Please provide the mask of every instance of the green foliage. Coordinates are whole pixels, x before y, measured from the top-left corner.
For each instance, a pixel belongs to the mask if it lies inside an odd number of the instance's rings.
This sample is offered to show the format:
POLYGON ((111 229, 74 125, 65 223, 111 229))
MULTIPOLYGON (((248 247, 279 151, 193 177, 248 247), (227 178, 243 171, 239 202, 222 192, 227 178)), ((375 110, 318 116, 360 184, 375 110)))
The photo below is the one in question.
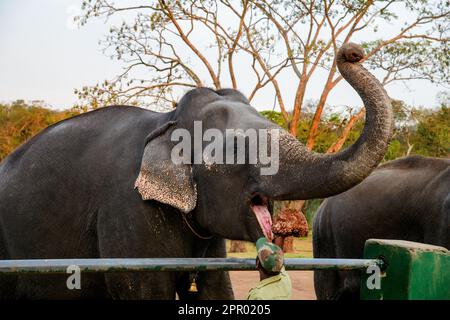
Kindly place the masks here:
POLYGON ((387 161, 393 160, 398 157, 402 154, 402 146, 400 141, 396 139, 392 139, 390 143, 389 142, 389 146, 384 158, 387 161))
MULTIPOLYGON (((320 152, 324 153, 338 138, 341 134, 343 128, 346 123, 346 119, 342 119, 342 115, 333 112, 329 117, 322 120, 319 125, 315 146, 314 144, 314 151, 320 152)), ((298 124, 297 133, 297 137, 302 143, 306 143, 310 129, 313 115, 308 113, 303 115, 298 124)), ((280 112, 272 111, 262 111, 261 114, 269 120, 279 125, 284 128, 288 128, 287 127, 280 112)), ((357 138, 363 126, 363 122, 359 122, 355 125, 355 129, 350 134, 346 145, 352 144, 357 138)))
POLYGON ((450 108, 444 106, 436 112, 429 112, 425 114, 418 124, 416 131, 410 142, 414 145, 414 153, 426 156, 431 155, 437 157, 446 157, 450 156, 450 108))
POLYGON ((306 218, 307 219, 309 228, 312 229, 314 216, 317 211, 317 210, 323 201, 323 199, 313 199, 307 201, 303 210, 306 218))
POLYGON ((9 105, 0 104, 0 161, 19 146, 40 131, 50 125, 54 123, 77 114, 75 111, 56 111, 35 105, 27 105, 23 100, 19 100, 9 105))
POLYGON ((263 111, 259 113, 269 120, 282 127, 286 129, 287 127, 287 125, 284 120, 280 112, 272 111, 263 111))

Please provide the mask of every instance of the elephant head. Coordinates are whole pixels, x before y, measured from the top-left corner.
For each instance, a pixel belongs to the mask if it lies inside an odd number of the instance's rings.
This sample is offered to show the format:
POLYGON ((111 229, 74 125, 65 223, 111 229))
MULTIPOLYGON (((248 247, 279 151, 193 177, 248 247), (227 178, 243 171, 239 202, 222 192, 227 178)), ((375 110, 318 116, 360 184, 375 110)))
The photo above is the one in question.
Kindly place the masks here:
MULTIPOLYGON (((289 133, 261 116, 237 90, 228 89, 215 91, 207 88, 197 88, 185 94, 174 111, 169 114, 166 122, 148 136, 139 175, 135 184, 144 200, 155 200, 179 209, 184 214, 191 213, 200 226, 213 234, 228 238, 254 241, 262 235, 271 237, 271 217, 267 207, 270 200, 294 200, 326 197, 343 192, 362 181, 382 160, 392 133, 392 115, 389 97, 377 79, 358 63, 363 57, 363 50, 355 44, 346 44, 340 49, 336 58, 338 67, 342 75, 360 95, 366 108, 366 124, 361 135, 354 145, 336 154, 318 154, 310 151, 289 133), (276 137, 278 144, 270 147, 270 154, 278 153, 274 159, 276 169, 270 174, 262 174, 262 169, 268 167, 260 161, 252 162, 249 151, 256 142, 247 138, 245 152, 239 163, 236 147, 225 143, 230 133, 227 129, 256 130, 266 130, 268 138, 276 137), (198 127, 200 123, 202 133, 215 132, 214 142, 221 147, 214 152, 232 155, 234 163, 218 163, 216 158, 211 161, 204 155, 213 138, 203 136, 203 140, 198 141, 198 127), (188 147, 176 150, 182 136, 189 141, 188 147), (174 150, 184 159, 189 161, 173 161, 174 150)), ((259 135, 257 143, 263 139, 259 135)))

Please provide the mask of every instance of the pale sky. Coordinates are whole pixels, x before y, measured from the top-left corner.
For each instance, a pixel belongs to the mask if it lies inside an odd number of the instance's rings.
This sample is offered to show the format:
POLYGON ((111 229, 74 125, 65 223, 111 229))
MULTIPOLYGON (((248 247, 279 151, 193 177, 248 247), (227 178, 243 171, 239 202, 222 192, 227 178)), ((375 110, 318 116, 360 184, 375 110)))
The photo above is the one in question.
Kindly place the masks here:
MULTIPOLYGON (((82 0, 0 0, 0 102, 9 102, 17 99, 32 100, 44 100, 56 109, 69 108, 78 100, 73 92, 75 88, 80 88, 84 85, 92 85, 106 79, 111 79, 121 71, 124 66, 120 62, 111 60, 102 52, 98 42, 110 27, 101 20, 92 21, 82 28, 74 27, 71 19, 82 0)), ((446 89, 424 81, 411 81, 407 87, 400 83, 389 85, 387 90, 391 97, 404 100, 409 104, 425 106, 436 106, 436 93, 446 89)), ((328 104, 339 105, 345 104, 355 106, 360 105, 361 101, 354 91, 348 84, 341 82, 329 97, 328 104)), ((260 110, 272 108, 273 92, 263 91, 251 104, 260 110)), ((306 94, 306 99, 318 99, 322 88, 324 79, 318 75, 312 82, 306 94)), ((295 85, 285 78, 283 85, 284 90, 295 90, 295 85)), ((367 33, 359 36, 366 39, 375 39, 380 36, 367 33)), ((245 94, 250 88, 240 88, 245 94)))

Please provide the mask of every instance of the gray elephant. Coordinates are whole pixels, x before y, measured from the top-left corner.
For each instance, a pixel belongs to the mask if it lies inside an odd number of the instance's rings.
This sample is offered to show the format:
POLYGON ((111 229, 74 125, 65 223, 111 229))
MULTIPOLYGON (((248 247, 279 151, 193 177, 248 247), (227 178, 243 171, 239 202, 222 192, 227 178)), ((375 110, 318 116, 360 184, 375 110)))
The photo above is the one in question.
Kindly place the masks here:
MULTIPOLYGON (((215 91, 207 88, 197 88, 185 94, 173 112, 158 113, 131 106, 113 106, 86 113, 50 126, 7 157, 0 165, 0 259, 72 258, 138 257, 226 257, 225 238, 253 241, 264 235, 271 237, 270 213, 267 207, 270 200, 306 199, 330 196, 347 190, 365 178, 382 159, 392 133, 392 116, 389 98, 378 81, 357 62, 363 57, 362 49, 354 44, 347 44, 341 48, 337 57, 340 72, 362 97, 367 111, 367 123, 360 138, 353 146, 335 155, 313 154, 286 131, 279 132, 278 171, 274 174, 261 174, 262 162, 255 163, 220 164, 208 161, 188 163, 172 161, 173 152, 178 145, 172 140, 176 130, 194 135, 196 121, 201 121, 204 129, 212 129, 225 134, 229 128, 276 130, 282 129, 260 116, 239 91, 227 89, 215 91)), ((0 296, 11 298, 93 298, 174 299, 176 294, 182 299, 188 299, 189 274, 182 272, 95 274, 82 275, 82 290, 67 290, 65 275, 34 275, 0 276, 0 296)), ((233 293, 228 274, 224 272, 206 272, 199 275, 197 283, 199 299, 232 299, 233 293)), ((207 146, 204 140, 200 145, 193 140, 192 149, 179 151, 184 158, 201 158, 207 146)), ((223 149, 229 151, 224 142, 223 149)))
MULTIPOLYGON (((370 238, 399 239, 442 246, 450 249, 450 159, 428 158, 417 156, 409 156, 385 164, 376 169, 370 176, 357 186, 343 193, 325 200, 316 213, 313 226, 313 249, 315 258, 362 258, 365 241, 370 238)), ((316 294, 319 299, 359 299, 360 271, 315 271, 314 276, 314 283, 316 294)))

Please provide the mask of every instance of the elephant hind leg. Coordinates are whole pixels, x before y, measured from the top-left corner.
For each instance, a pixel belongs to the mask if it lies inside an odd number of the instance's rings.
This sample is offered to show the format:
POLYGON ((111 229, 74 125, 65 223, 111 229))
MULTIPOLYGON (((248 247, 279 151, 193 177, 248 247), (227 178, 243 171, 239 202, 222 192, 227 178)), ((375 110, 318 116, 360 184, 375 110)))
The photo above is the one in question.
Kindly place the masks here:
POLYGON ((352 271, 345 271, 341 272, 339 271, 323 270, 323 271, 314 271, 314 284, 316 295, 318 300, 359 300, 359 277, 352 274, 347 274, 352 271))
MULTIPOLYGON (((319 209, 316 214, 313 225, 313 254, 314 258, 336 258, 335 246, 335 242, 332 235, 332 226, 330 220, 330 215, 325 202, 324 202, 319 209)), ((314 287, 317 299, 320 300, 326 300, 334 298, 339 289, 339 275, 337 271, 327 270, 322 270, 320 271, 314 271, 314 287)))
POLYGON ((320 300, 324 300, 335 299, 337 294, 339 290, 338 291, 339 276, 337 271, 327 270, 321 271, 314 271, 314 287, 317 299, 320 300))
POLYGON ((16 298, 17 286, 17 276, 16 275, 6 274, 0 274, 0 300, 8 299, 12 299, 16 298))
MULTIPOLYGON (((11 299, 16 296, 17 288, 17 283, 18 277, 13 274, 0 274, 0 300, 7 299, 11 299)), ((7 250, 6 241, 2 232, 1 225, 0 227, 0 260, 5 260, 10 259, 10 255, 9 255, 7 250)))
POLYGON ((339 279, 339 288, 332 298, 336 300, 359 300, 360 296, 360 286, 361 276, 360 271, 355 270, 353 271, 341 271, 337 272, 339 279))
POLYGON ((205 272, 200 274, 199 281, 203 289, 199 291, 199 299, 204 300, 234 300, 234 295, 230 278, 228 272, 224 271, 212 271, 205 273, 205 272))

